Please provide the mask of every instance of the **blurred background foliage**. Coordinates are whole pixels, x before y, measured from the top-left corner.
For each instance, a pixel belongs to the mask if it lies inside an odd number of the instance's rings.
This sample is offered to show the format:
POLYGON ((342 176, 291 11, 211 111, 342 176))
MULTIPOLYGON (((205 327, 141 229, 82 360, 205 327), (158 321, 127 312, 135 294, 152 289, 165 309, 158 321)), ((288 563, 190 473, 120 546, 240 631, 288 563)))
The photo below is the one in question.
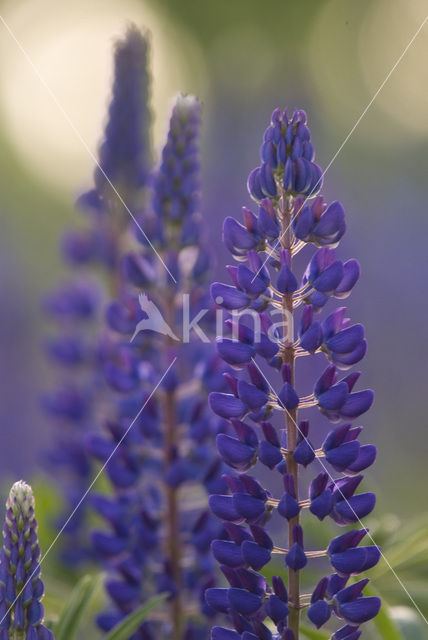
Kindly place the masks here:
MULTIPOLYGON (((319 164, 325 169, 425 18, 425 0, 284 0, 280 2, 252 0, 179 0, 2 0, 0 14, 7 25, 0 23, 0 350, 0 454, 2 485, 20 476, 30 481, 40 476, 40 452, 49 440, 49 431, 38 410, 38 397, 50 378, 39 349, 44 329, 39 307, 40 296, 64 273, 58 256, 58 240, 63 227, 80 223, 72 205, 77 194, 88 186, 109 95, 112 43, 130 21, 151 31, 153 54, 153 108, 155 116, 155 145, 159 149, 173 95, 180 90, 197 94, 204 101, 204 213, 218 260, 217 275, 222 276, 228 256, 221 244, 221 224, 225 215, 238 215, 241 204, 248 204, 246 176, 257 160, 261 136, 274 106, 302 107, 307 111, 319 164)), ((327 172, 324 191, 327 199, 341 199, 347 211, 348 229, 341 253, 358 257, 364 270, 349 307, 353 319, 366 325, 370 350, 364 364, 364 383, 376 390, 376 404, 364 422, 366 439, 379 447, 378 463, 365 479, 378 493, 376 519, 371 522, 373 535, 424 612, 428 614, 428 518, 426 512, 426 364, 428 356, 426 279, 428 274, 426 252, 428 221, 426 201, 428 132, 428 86, 427 80, 428 28, 423 28, 327 172)), ((391 571, 383 562, 372 572, 375 586, 385 594, 406 627, 405 638, 426 638, 426 629, 391 571)), ((35 480, 43 547, 48 548, 54 534, 56 492, 45 479, 35 480)), ((49 557, 46 561, 47 609, 56 616, 70 588, 49 557)))

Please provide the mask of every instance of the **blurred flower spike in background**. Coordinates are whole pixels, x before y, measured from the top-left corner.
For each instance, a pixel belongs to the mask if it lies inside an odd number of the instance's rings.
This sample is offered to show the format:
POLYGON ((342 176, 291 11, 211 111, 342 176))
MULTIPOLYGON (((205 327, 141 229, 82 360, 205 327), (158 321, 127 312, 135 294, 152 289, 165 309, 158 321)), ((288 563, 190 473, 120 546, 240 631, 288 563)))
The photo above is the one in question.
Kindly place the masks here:
MULTIPOLYGON (((43 406, 53 423, 53 446, 47 455, 50 470, 63 487, 66 507, 60 525, 78 504, 94 473, 94 466, 85 444, 89 432, 100 430, 103 417, 101 406, 109 401, 103 366, 107 340, 105 331, 101 331, 106 300, 115 294, 119 277, 121 245, 124 241, 133 216, 138 215, 142 202, 141 190, 149 179, 152 153, 150 143, 151 112, 149 106, 150 78, 148 68, 148 42, 135 27, 130 27, 125 38, 116 43, 114 78, 109 114, 100 151, 99 163, 94 172, 94 188, 80 196, 77 203, 87 219, 84 228, 66 231, 62 240, 62 253, 71 275, 44 299, 44 309, 56 328, 46 342, 46 351, 57 372, 56 389, 43 397, 43 406)), ((70 536, 74 543, 63 542, 62 559, 74 567, 91 556, 86 525, 86 503, 78 511, 66 528, 64 540, 70 536)))
MULTIPOLYGON (((136 243, 121 257, 117 298, 108 305, 106 316, 112 335, 103 368, 115 403, 107 419, 103 436, 96 434, 89 440, 89 448, 95 458, 108 465, 106 471, 111 483, 111 495, 97 495, 93 500, 94 509, 106 520, 107 529, 93 534, 94 550, 110 572, 105 586, 112 603, 98 618, 99 626, 107 632, 147 600, 153 592, 168 593, 168 601, 161 615, 149 617, 139 629, 137 637, 146 640, 157 637, 204 639, 208 632, 208 620, 213 613, 204 600, 204 590, 217 582, 208 546, 213 538, 221 534, 221 527, 208 512, 207 491, 224 491, 225 485, 221 477, 222 466, 216 454, 214 439, 223 427, 223 421, 208 412, 207 391, 225 388, 221 373, 225 368, 215 353, 214 341, 207 343, 190 338, 180 343, 177 338, 181 320, 180 304, 183 296, 193 316, 210 307, 207 282, 210 259, 200 225, 200 160, 199 156, 200 104, 193 96, 179 96, 173 107, 167 139, 159 166, 154 172, 145 207, 140 213, 141 226, 150 231, 150 243, 135 229, 136 243), (123 438, 130 424, 133 431, 123 438)), ((205 320, 205 330, 214 333, 212 312, 205 320)))
MULTIPOLYGON (((105 612, 96 617, 101 630, 111 632, 158 592, 169 595, 163 612, 139 625, 137 637, 147 640, 159 634, 176 638, 205 638, 212 613, 202 597, 206 586, 215 584, 214 563, 209 552, 210 541, 221 534, 221 527, 208 511, 207 491, 225 490, 213 439, 223 428, 223 421, 209 413, 206 393, 226 387, 221 373, 225 368, 215 353, 214 344, 198 343, 190 335, 178 346, 176 335, 181 320, 180 300, 185 300, 188 313, 195 317, 203 309, 205 331, 214 334, 213 315, 206 282, 211 264, 200 221, 200 102, 192 96, 179 96, 175 101, 159 167, 152 167, 147 38, 132 27, 116 46, 113 91, 105 133, 94 178, 94 187, 77 200, 92 224, 86 231, 66 235, 65 256, 81 277, 92 272, 97 298, 92 307, 77 297, 77 306, 94 322, 92 349, 85 363, 83 385, 81 367, 68 368, 73 388, 79 381, 88 411, 82 412, 78 394, 65 393, 67 402, 54 404, 56 419, 64 405, 66 420, 58 421, 59 442, 52 460, 59 463, 67 484, 66 491, 79 515, 66 530, 74 541, 71 551, 65 535, 62 555, 71 567, 92 557, 107 569, 106 591, 110 600, 105 612), (87 542, 88 522, 80 508, 81 496, 100 462, 109 480, 108 492, 91 496, 90 502, 95 512, 106 521, 106 528, 92 532, 92 550, 87 542), (85 460, 85 476, 77 463, 85 460), (75 543, 82 539, 82 549, 75 543)), ((60 294, 67 311, 76 298, 62 288, 60 294)), ((79 345, 84 337, 67 315, 66 329, 74 328, 79 345)), ((67 336, 54 355, 69 355, 67 336)))

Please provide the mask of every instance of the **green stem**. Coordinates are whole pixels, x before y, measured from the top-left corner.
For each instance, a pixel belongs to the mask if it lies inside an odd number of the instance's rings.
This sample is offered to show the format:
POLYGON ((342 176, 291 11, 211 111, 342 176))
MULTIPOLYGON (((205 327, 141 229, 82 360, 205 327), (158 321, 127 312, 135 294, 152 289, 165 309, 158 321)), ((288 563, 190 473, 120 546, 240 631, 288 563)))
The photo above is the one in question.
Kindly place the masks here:
MULTIPOLYGON (((294 387, 295 371, 295 350, 293 346, 294 338, 293 313, 293 302, 292 295, 284 295, 282 298, 283 322, 290 340, 282 349, 282 363, 289 365, 291 372, 291 383, 294 387)), ((285 419, 287 439, 287 472, 293 475, 296 493, 296 499, 299 500, 298 473, 298 465, 293 457, 297 441, 297 408, 291 412, 285 411, 285 419)), ((299 572, 289 569, 288 574, 289 615, 288 626, 293 631, 295 640, 299 640, 300 608, 300 579, 299 572)), ((291 231, 292 199, 282 195, 280 203, 281 235, 281 246, 290 252, 290 260, 293 235, 291 231)), ((300 524, 299 513, 295 518, 291 519, 288 526, 288 546, 291 547, 293 543, 293 527, 300 524)))

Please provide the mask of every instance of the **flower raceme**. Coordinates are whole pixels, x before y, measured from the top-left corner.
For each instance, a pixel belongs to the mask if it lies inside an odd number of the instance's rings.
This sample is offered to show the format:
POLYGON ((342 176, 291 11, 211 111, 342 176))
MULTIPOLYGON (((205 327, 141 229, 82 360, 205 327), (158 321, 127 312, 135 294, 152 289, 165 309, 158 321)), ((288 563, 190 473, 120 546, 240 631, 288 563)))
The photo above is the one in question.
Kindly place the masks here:
POLYGON ((219 613, 227 614, 233 628, 214 626, 212 640, 299 640, 300 613, 305 610, 310 621, 318 628, 327 623, 333 614, 345 624, 331 636, 337 640, 356 640, 361 634, 360 625, 378 614, 380 599, 363 595, 367 579, 348 584, 350 577, 365 572, 377 563, 381 554, 378 546, 360 544, 368 530, 354 529, 333 539, 327 549, 313 551, 306 549, 301 519, 303 509, 321 521, 328 517, 340 526, 357 524, 375 508, 375 494, 358 491, 364 472, 376 459, 376 447, 359 442, 362 427, 352 424, 373 405, 372 390, 353 390, 361 374, 349 370, 363 359, 367 348, 363 325, 351 323, 343 306, 328 311, 332 301, 346 299, 358 279, 360 270, 357 260, 341 261, 334 251, 345 231, 345 211, 339 202, 327 204, 319 193, 322 182, 321 171, 316 163, 304 112, 298 109, 289 117, 286 111, 275 110, 261 146, 261 165, 249 174, 248 189, 258 208, 256 213, 243 207, 243 224, 230 217, 224 221, 223 240, 238 264, 228 267, 231 284, 213 283, 212 298, 231 315, 226 324, 233 330, 232 338, 218 338, 218 353, 237 373, 226 375, 230 392, 211 392, 210 405, 214 413, 230 422, 232 431, 217 435, 217 449, 227 465, 236 472, 225 475, 229 492, 210 496, 211 511, 223 522, 228 537, 212 542, 212 551, 230 587, 208 589, 206 602, 219 613), (319 581, 310 597, 300 594, 300 572, 315 558, 326 557, 333 571, 319 581), (305 355, 313 364, 313 386, 310 395, 298 394, 296 365, 305 355), (281 558, 289 576, 287 586, 279 575, 270 584, 260 572, 274 557, 281 558), (257 479, 262 464, 282 479, 282 494, 276 496, 257 479), (289 530, 285 541, 274 542, 269 522, 274 513, 289 530), (293 261, 300 252, 299 261, 312 245, 315 250, 299 280, 293 261), (317 407, 322 417, 317 425, 297 414, 317 407), (302 470, 316 468, 304 496, 302 470), (319 374, 319 359, 327 358, 327 367, 319 374), (282 317, 282 323, 272 323, 272 312, 282 317), (278 427, 276 415, 283 417, 284 423, 278 427), (327 421, 336 425, 324 432, 327 421))
MULTIPOLYGON (((108 609, 98 617, 99 626, 106 632, 150 597, 154 591, 169 593, 169 601, 161 615, 145 621, 132 637, 144 640, 159 636, 190 640, 206 639, 209 617, 215 614, 202 597, 206 587, 214 585, 214 562, 209 552, 212 539, 220 536, 222 527, 207 509, 207 492, 226 492, 225 482, 221 479, 222 463, 215 452, 214 439, 225 422, 209 413, 206 401, 208 390, 224 390, 223 364, 212 345, 194 341, 177 346, 179 303, 184 291, 191 316, 211 306, 206 284, 211 260, 200 233, 200 169, 199 150, 200 104, 192 96, 177 98, 159 168, 153 171, 151 162, 148 97, 147 40, 133 26, 116 46, 113 90, 103 142, 100 147, 93 188, 77 200, 90 221, 86 229, 67 233, 62 248, 77 277, 49 297, 45 307, 60 331, 49 342, 47 351, 63 372, 61 388, 45 397, 45 406, 58 427, 57 445, 50 458, 66 481, 65 490, 71 513, 90 483, 95 463, 105 464, 111 494, 94 496, 91 504, 107 525, 93 534, 92 552, 107 570, 108 609), (138 330, 153 307, 162 318, 167 333, 138 330), (106 298, 113 300, 105 308, 106 324, 101 317, 106 298)), ((64 545, 70 565, 90 554, 84 545, 74 544, 80 535, 86 544, 83 513, 80 507, 67 530, 73 535, 73 542, 64 545)), ((206 321, 214 334, 214 316, 206 321)))
MULTIPOLYGON (((204 601, 205 588, 215 585, 215 564, 210 553, 210 541, 222 535, 222 526, 208 510, 207 493, 225 493, 227 486, 221 476, 223 465, 215 450, 215 436, 224 429, 225 421, 209 412, 206 401, 209 390, 226 390, 226 384, 222 376, 225 366, 216 353, 214 344, 194 340, 179 342, 182 292, 186 292, 192 317, 211 306, 206 284, 211 260, 200 230, 200 162, 199 157, 200 103, 192 96, 180 96, 173 107, 167 139, 158 169, 154 174, 145 209, 140 218, 153 246, 147 246, 139 234, 120 260, 120 294, 107 308, 106 316, 110 332, 108 355, 104 361, 104 368, 114 401, 102 435, 94 434, 89 440, 89 447, 94 457, 104 464, 107 460, 106 473, 111 483, 112 495, 96 496, 92 504, 106 522, 106 528, 93 533, 94 548, 108 569, 106 587, 110 600, 109 608, 98 617, 99 626, 106 632, 157 591, 169 594, 163 612, 156 612, 144 622, 133 637, 144 640, 162 637, 177 640, 206 640, 213 611, 204 601), (162 331, 135 330, 154 309, 162 320, 162 331), (145 291, 138 296, 136 290, 145 291)), ((215 316, 213 312, 203 328, 213 335, 215 316)))
POLYGON ((34 499, 31 487, 19 480, 12 486, 6 504, 6 513, 3 531, 4 542, 0 555, 0 640, 53 640, 54 636, 50 630, 43 625, 44 610, 41 601, 45 589, 40 578, 40 549, 38 544, 37 525, 34 509, 34 499))
MULTIPOLYGON (((113 92, 104 137, 99 153, 99 163, 94 176, 94 187, 79 198, 77 204, 86 217, 86 226, 81 229, 66 231, 62 241, 62 255, 70 270, 70 278, 47 296, 44 302, 45 313, 52 323, 53 329, 45 344, 47 354, 55 369, 56 387, 43 397, 43 407, 53 423, 53 445, 47 456, 49 465, 63 492, 66 506, 63 521, 74 510, 88 486, 93 475, 93 463, 85 447, 86 434, 99 426, 100 406, 104 403, 107 390, 102 364, 105 347, 98 334, 103 321, 103 306, 107 297, 116 294, 117 275, 122 242, 129 227, 130 215, 119 202, 118 193, 133 213, 140 205, 142 189, 149 179, 151 154, 149 141, 150 113, 148 106, 149 80, 148 69, 148 43, 135 27, 130 27, 124 38, 118 41, 115 47, 113 92)), ((61 552, 62 560, 72 567, 90 556, 90 543, 87 536, 87 511, 84 505, 79 508, 66 529, 61 552)))

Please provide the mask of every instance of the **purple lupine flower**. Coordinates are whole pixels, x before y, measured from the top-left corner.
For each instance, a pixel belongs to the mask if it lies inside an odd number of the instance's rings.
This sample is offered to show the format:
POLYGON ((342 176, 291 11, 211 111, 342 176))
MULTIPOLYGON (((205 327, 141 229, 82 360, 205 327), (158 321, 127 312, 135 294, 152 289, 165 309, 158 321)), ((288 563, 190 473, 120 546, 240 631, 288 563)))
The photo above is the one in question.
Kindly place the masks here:
POLYGON ((6 513, 3 531, 4 541, 0 556, 0 640, 8 640, 16 638, 25 638, 25 640, 53 640, 54 636, 50 630, 43 625, 44 611, 41 601, 44 593, 44 586, 40 576, 40 552, 37 533, 37 523, 34 509, 35 503, 32 488, 21 480, 12 485, 6 504, 6 513))
POLYGON ((150 128, 151 116, 147 97, 150 85, 150 77, 148 69, 149 55, 149 47, 148 36, 143 36, 134 26, 127 30, 126 38, 116 43, 114 59, 114 76, 112 93, 104 139, 99 150, 99 165, 95 171, 95 182, 98 195, 110 187, 108 181, 112 182, 129 205, 128 199, 129 193, 138 193, 138 189, 146 184, 152 168, 150 128))
POLYGON ((256 213, 243 208, 243 224, 229 217, 224 222, 224 242, 240 265, 228 268, 232 284, 213 283, 211 293, 218 306, 232 313, 226 324, 233 332, 232 338, 218 338, 218 353, 237 373, 226 377, 230 391, 211 393, 209 402, 214 413, 230 422, 235 434, 217 436, 217 448, 225 463, 237 473, 226 477, 228 492, 210 497, 211 511, 223 521, 228 537, 212 543, 212 550, 230 586, 207 590, 207 603, 218 612, 227 614, 233 627, 213 627, 212 640, 299 640, 300 611, 306 609, 309 620, 319 628, 334 615, 346 624, 331 637, 355 639, 360 636, 360 625, 378 614, 381 600, 362 595, 366 580, 346 586, 351 575, 359 575, 379 562, 380 550, 376 545, 359 546, 367 529, 353 530, 333 539, 326 550, 307 550, 300 518, 303 510, 308 510, 320 520, 329 517, 340 526, 356 524, 374 509, 375 494, 358 492, 362 471, 375 462, 376 447, 359 443, 362 428, 351 423, 369 409, 374 399, 372 390, 353 391, 360 375, 357 371, 341 375, 362 359, 367 349, 363 326, 346 319, 346 307, 340 307, 322 318, 318 315, 335 299, 346 299, 359 277, 360 267, 355 259, 344 262, 333 253, 345 231, 345 216, 341 203, 325 204, 322 195, 315 195, 321 187, 321 171, 315 163, 305 112, 298 110, 290 116, 275 109, 261 148, 262 165, 250 174, 247 188, 259 207, 256 213), (300 573, 316 557, 328 558, 334 573, 321 579, 308 601, 300 592, 300 573), (302 382, 308 385, 309 367, 305 368, 305 381, 299 380, 299 357, 326 359, 330 362, 320 376, 316 364, 311 382, 313 391, 307 395, 299 390, 302 382), (282 477, 283 491, 277 496, 257 480, 258 462, 282 477), (287 588, 280 577, 273 578, 271 585, 260 572, 274 554, 281 559, 289 575, 287 588), (311 244, 317 248, 300 277, 293 262, 296 255, 311 244), (317 406, 321 415, 317 425, 297 414, 317 406), (300 472, 304 467, 315 470, 306 495, 300 472), (274 511, 287 523, 272 533, 268 523, 274 511), (273 542, 273 533, 283 533, 280 540, 273 542), (339 423, 326 431, 327 422, 339 423), (270 367, 273 376, 265 377, 270 367), (275 414, 283 419, 278 425, 275 414))
POLYGON ((227 485, 221 477, 222 465, 215 451, 214 439, 224 428, 226 422, 208 412, 206 400, 209 391, 225 390, 224 366, 203 332, 212 333, 215 317, 206 284, 211 256, 200 231, 200 160, 199 156, 200 104, 194 97, 181 95, 173 108, 168 135, 158 170, 154 178, 151 202, 142 220, 159 255, 137 235, 142 244, 122 258, 120 274, 122 295, 107 308, 107 319, 111 332, 109 351, 105 361, 105 371, 117 404, 107 420, 105 436, 94 435, 87 443, 94 456, 104 463, 117 446, 105 469, 112 486, 112 496, 96 496, 92 503, 109 527, 93 533, 94 546, 109 570, 106 587, 112 606, 97 619, 101 628, 107 631, 148 598, 153 591, 168 592, 169 598, 163 615, 147 620, 133 637, 145 640, 162 637, 178 640, 205 640, 209 627, 207 620, 216 613, 204 598, 204 590, 215 585, 214 563, 210 553, 212 539, 222 537, 222 527, 207 509, 207 493, 226 493, 227 485), (191 320, 202 313, 198 336, 186 322, 187 311, 191 320), (138 413, 138 417, 126 437, 121 440, 138 413))
MULTIPOLYGON (((53 333, 46 341, 46 352, 55 367, 56 388, 43 397, 43 407, 52 419, 54 430, 54 445, 47 457, 47 465, 63 491, 66 506, 62 521, 74 510, 88 486, 93 474, 93 462, 83 445, 88 431, 96 430, 102 419, 107 390, 102 363, 106 339, 98 336, 103 323, 103 307, 108 296, 117 295, 118 269, 121 242, 129 227, 131 219, 124 206, 124 201, 133 215, 138 215, 136 207, 141 206, 142 187, 148 180, 151 154, 149 141, 150 113, 148 106, 149 79, 147 69, 148 43, 135 27, 130 27, 124 38, 116 44, 113 93, 103 142, 100 148, 99 163, 94 175, 95 187, 78 199, 78 206, 85 214, 87 222, 86 228, 66 232, 62 242, 63 256, 70 268, 70 277, 45 298, 44 309, 54 328, 53 333)), ((86 506, 82 505, 67 526, 61 552, 62 559, 69 565, 73 566, 86 559, 90 550, 90 543, 86 535, 86 506)))

